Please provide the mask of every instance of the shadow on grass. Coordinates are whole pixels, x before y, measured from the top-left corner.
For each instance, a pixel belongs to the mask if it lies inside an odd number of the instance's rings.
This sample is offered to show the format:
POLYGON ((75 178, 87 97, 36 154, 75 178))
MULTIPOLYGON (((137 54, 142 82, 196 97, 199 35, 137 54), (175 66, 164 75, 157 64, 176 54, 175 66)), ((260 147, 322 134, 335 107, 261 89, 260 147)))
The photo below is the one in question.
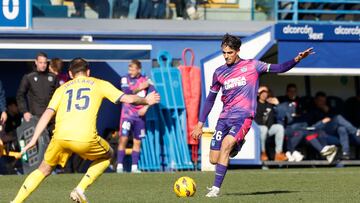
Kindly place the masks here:
POLYGON ((299 191, 295 191, 279 190, 274 190, 276 191, 271 191, 255 192, 245 193, 241 192, 235 193, 227 193, 223 195, 230 196, 238 196, 255 195, 262 195, 279 194, 296 193, 300 192, 299 191))

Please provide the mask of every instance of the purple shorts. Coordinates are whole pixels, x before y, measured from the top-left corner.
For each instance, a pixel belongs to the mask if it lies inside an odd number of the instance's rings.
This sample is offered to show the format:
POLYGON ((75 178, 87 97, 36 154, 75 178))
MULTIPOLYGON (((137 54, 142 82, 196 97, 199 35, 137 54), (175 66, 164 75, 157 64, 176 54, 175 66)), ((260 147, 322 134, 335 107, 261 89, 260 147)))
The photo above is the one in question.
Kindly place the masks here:
POLYGON ((245 136, 251 127, 252 122, 253 118, 249 117, 248 118, 244 118, 228 119, 219 118, 219 119, 216 126, 215 132, 212 138, 211 143, 210 149, 213 150, 220 150, 222 143, 223 140, 226 135, 230 135, 234 137, 238 143, 243 140, 245 136))
POLYGON ((144 136, 145 138, 145 120, 140 118, 136 119, 121 118, 120 122, 120 126, 119 135, 122 136, 129 136, 132 131, 133 133, 134 139, 141 140, 144 136))

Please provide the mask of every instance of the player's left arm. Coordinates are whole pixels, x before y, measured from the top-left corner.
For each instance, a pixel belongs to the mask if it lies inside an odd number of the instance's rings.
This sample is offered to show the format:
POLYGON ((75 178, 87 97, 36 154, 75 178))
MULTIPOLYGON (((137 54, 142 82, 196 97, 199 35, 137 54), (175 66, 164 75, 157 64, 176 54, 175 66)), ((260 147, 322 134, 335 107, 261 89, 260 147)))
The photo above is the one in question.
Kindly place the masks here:
POLYGON ((149 94, 144 98, 140 97, 136 95, 126 94, 119 90, 110 83, 106 81, 102 82, 101 90, 103 94, 103 96, 111 101, 111 102, 116 103, 121 102, 126 103, 130 103, 136 105, 152 105, 160 102, 160 95, 154 92, 153 92, 149 94))
MULTIPOLYGON (((145 116, 146 113, 151 105, 145 105, 139 110, 138 111, 139 116, 145 116)), ((150 84, 150 86, 148 88, 148 94, 152 92, 156 92, 156 90, 154 86, 150 84)))
POLYGON ((134 104, 135 105, 153 105, 160 102, 160 98, 159 94, 155 92, 152 92, 145 97, 145 98, 137 96, 138 95, 130 95, 126 94, 122 95, 119 101, 121 102, 134 104))
POLYGON ((208 115, 211 111, 215 102, 218 92, 219 91, 221 87, 221 83, 219 82, 218 77, 216 71, 215 71, 213 75, 213 79, 208 96, 206 98, 205 103, 200 114, 199 120, 197 124, 194 128, 191 134, 191 136, 195 139, 199 139, 202 134, 202 129, 208 115))
POLYGON ((32 138, 30 142, 22 149, 21 154, 23 154, 29 149, 33 147, 37 142, 41 134, 47 126, 53 116, 54 116, 55 112, 53 109, 48 108, 48 109, 45 110, 36 126, 33 137, 32 138))
POLYGON ((313 52, 313 48, 309 48, 299 53, 295 58, 285 62, 281 64, 268 64, 267 72, 278 73, 282 73, 287 71, 291 69, 298 63, 303 59, 310 55, 315 54, 315 52, 313 52))

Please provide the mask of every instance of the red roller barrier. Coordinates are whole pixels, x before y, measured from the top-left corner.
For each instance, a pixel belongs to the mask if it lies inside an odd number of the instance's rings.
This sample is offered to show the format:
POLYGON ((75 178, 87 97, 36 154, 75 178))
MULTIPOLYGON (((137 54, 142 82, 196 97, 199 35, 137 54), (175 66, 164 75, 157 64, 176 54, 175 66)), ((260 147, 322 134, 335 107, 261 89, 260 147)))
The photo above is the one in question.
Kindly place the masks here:
POLYGON ((192 138, 191 136, 191 132, 198 121, 199 108, 200 104, 201 94, 201 73, 199 67, 194 66, 194 51, 190 48, 185 48, 182 54, 182 58, 184 65, 178 66, 182 76, 182 81, 184 98, 186 107, 187 119, 187 139, 188 143, 192 148, 192 159, 196 164, 198 159, 198 147, 199 141, 192 138), (187 65, 186 56, 187 51, 191 54, 191 61, 189 65, 187 65))

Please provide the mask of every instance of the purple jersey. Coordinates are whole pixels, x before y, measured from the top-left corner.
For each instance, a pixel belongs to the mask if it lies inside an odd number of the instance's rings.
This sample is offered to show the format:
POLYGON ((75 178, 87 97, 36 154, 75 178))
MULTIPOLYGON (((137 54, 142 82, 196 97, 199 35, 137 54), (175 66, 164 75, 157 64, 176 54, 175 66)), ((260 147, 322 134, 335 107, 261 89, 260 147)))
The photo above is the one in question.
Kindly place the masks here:
POLYGON ((220 118, 225 118, 254 117, 257 102, 258 80, 260 74, 265 72, 269 72, 270 64, 255 60, 245 60, 241 59, 240 61, 230 66, 225 64, 216 69, 213 76, 213 82, 210 91, 216 93, 222 88, 222 95, 221 99, 223 103, 223 109, 219 117, 220 118))
MULTIPOLYGON (((138 88, 140 84, 149 80, 146 76, 141 75, 135 78, 131 78, 128 74, 127 76, 121 78, 121 89, 127 94, 134 94, 133 91, 134 90, 138 88)), ((123 103, 121 115, 121 119, 134 119, 139 118, 138 112, 142 107, 143 109, 143 105, 134 105, 126 103, 123 103)), ((147 93, 151 92, 155 90, 153 86, 151 84, 147 89, 139 91, 139 92, 135 94, 140 97, 144 97, 148 94, 147 93)))

